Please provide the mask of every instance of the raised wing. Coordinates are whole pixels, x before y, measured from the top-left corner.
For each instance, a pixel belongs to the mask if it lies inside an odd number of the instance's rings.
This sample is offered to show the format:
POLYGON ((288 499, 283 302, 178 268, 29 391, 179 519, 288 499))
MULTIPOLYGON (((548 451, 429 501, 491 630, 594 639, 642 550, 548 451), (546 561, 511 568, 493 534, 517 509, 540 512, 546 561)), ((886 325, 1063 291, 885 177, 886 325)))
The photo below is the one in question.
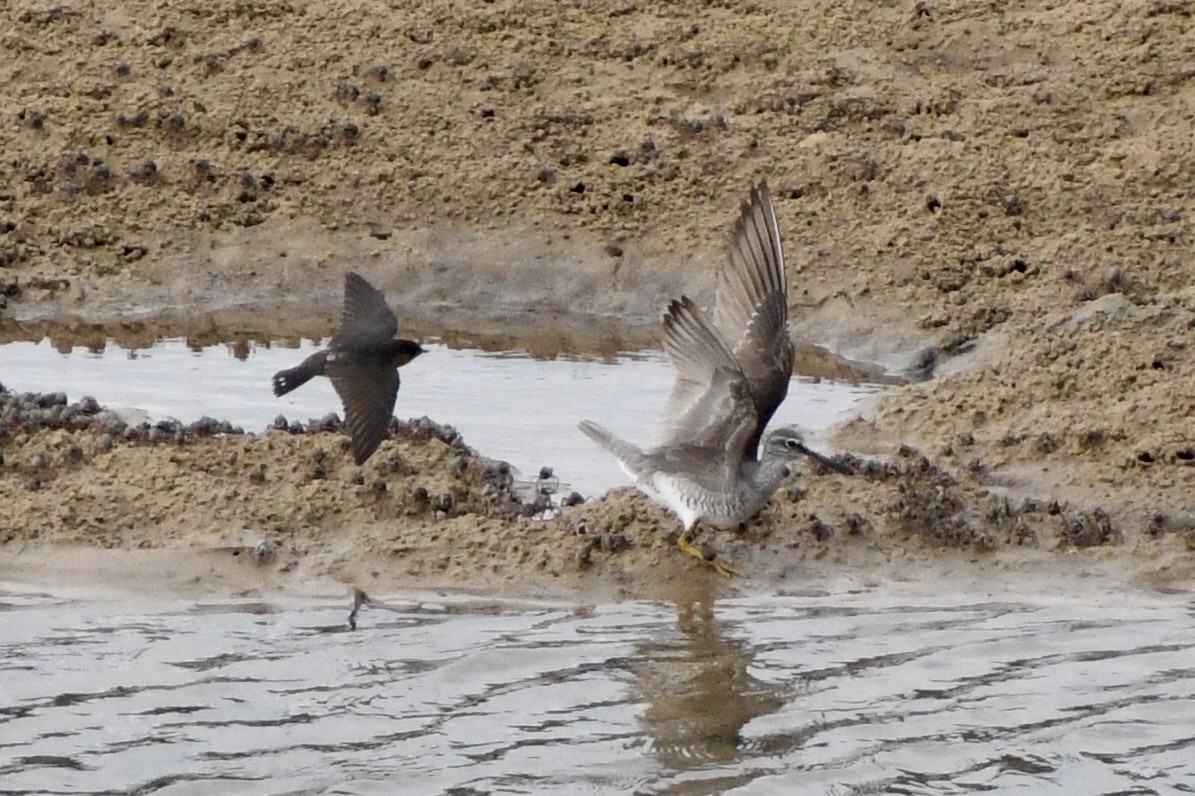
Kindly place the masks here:
POLYGON ((746 455, 755 459, 763 430, 786 395, 792 374, 793 350, 788 334, 788 290, 779 230, 767 182, 762 180, 741 205, 741 214, 735 225, 726 263, 718 274, 713 322, 715 327, 729 346, 751 394, 758 423, 745 449, 746 455))
POLYGON ((396 317, 387 305, 383 294, 356 273, 348 272, 345 279, 344 309, 340 327, 333 340, 339 344, 356 345, 382 343, 390 340, 397 334, 398 326, 396 317))
POLYGON ((392 416, 400 381, 397 369, 387 364, 366 364, 338 358, 328 360, 326 371, 344 407, 346 425, 351 436, 351 447, 356 465, 361 465, 371 456, 386 436, 392 416))
POLYGON ((733 469, 725 474, 728 479, 737 477, 747 443, 758 435, 756 410, 747 383, 733 355, 716 328, 690 299, 683 297, 678 301, 673 301, 664 320, 664 348, 677 370, 677 379, 665 408, 659 443, 662 447, 693 446, 726 453, 733 469))

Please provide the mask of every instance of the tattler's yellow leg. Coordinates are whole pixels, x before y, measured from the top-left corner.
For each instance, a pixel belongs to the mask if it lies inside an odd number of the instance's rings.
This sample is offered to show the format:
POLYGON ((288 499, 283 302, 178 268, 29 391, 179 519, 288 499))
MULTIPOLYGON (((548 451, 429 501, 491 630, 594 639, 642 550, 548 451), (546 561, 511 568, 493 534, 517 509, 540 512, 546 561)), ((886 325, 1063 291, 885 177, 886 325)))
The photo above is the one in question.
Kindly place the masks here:
POLYGON ((744 574, 736 568, 716 558, 711 560, 707 558, 701 549, 694 545, 689 532, 685 531, 678 538, 676 544, 680 550, 698 559, 726 577, 740 577, 744 574))

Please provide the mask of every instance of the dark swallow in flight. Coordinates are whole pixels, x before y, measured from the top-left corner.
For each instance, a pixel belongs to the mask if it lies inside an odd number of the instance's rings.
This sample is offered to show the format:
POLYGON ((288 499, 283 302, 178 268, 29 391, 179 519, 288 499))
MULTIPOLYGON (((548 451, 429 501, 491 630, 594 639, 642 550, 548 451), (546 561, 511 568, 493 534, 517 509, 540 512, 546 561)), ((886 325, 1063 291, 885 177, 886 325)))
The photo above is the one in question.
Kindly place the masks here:
POLYGON ((386 303, 383 295, 358 274, 346 273, 343 315, 340 326, 327 349, 312 354, 297 367, 276 373, 272 378, 275 396, 282 396, 321 374, 330 378, 343 405, 355 463, 360 466, 373 454, 387 433, 400 384, 398 369, 425 351, 418 343, 404 339, 394 339, 398 329, 397 319, 386 303))

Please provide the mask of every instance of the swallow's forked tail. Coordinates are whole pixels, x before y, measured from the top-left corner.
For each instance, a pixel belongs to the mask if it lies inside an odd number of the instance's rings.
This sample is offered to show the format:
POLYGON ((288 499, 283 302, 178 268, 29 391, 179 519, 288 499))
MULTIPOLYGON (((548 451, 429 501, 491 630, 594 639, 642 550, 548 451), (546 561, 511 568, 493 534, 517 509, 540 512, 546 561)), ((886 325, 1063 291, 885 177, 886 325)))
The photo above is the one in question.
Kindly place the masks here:
POLYGON ((295 368, 278 372, 272 377, 273 389, 275 396, 281 396, 286 394, 309 381, 314 376, 301 365, 295 368))
POLYGON ((301 386, 317 375, 324 375, 328 356, 327 351, 319 351, 306 358, 301 364, 294 368, 277 372, 272 378, 273 391, 276 396, 282 396, 301 386))
POLYGON ((303 386, 315 376, 324 375, 327 364, 327 351, 314 351, 316 352, 300 363, 299 367, 291 368, 287 371, 279 371, 274 374, 274 396, 283 396, 296 388, 303 386))

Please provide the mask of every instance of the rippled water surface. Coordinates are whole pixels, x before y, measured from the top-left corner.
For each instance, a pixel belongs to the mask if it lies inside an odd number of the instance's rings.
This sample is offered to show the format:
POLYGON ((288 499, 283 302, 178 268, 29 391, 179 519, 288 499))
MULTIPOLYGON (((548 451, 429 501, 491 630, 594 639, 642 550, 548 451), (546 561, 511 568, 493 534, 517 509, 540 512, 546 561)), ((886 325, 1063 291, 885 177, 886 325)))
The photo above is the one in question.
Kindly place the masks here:
MULTIPOLYGON (((358 632, 347 630, 347 603, 292 600, 200 603, 174 598, 77 601, 0 588, 0 794, 676 794, 942 794, 963 793, 1152 794, 1195 793, 1195 605, 1186 597, 1084 591, 1076 594, 985 593, 980 584, 943 584, 940 593, 890 587, 666 603, 635 602, 590 606, 411 597, 364 609, 358 632)), ((659 355, 625 357, 609 362, 433 348, 404 371, 396 414, 451 422, 478 449, 532 472, 546 463, 584 492, 626 482, 614 463, 574 429, 579 418, 592 417, 633 440, 648 442, 673 371, 659 355)), ((270 393, 270 376, 315 349, 215 346, 194 351, 174 340, 143 351, 59 352, 45 342, 0 346, 0 381, 15 391, 60 391, 187 422, 208 414, 260 431, 280 413, 302 421, 340 408, 329 383, 321 379, 281 400, 270 393)), ((821 430, 849 415, 875 388, 796 380, 777 420, 821 430)))
POLYGON ((1042 597, 989 594, 908 596, 880 587, 867 590, 663 604, 636 602, 591 607, 396 597, 385 608, 363 608, 361 630, 346 630, 344 603, 71 602, 24 594, 0 594, 0 792, 7 794, 615 794, 967 793, 1150 794, 1195 791, 1195 612, 1188 597, 1094 594, 1042 597))
MULTIPOLYGON (((466 442, 485 455, 511 462, 530 478, 544 465, 555 467, 557 475, 585 494, 597 494, 628 481, 614 460, 576 429, 580 419, 594 419, 630 440, 650 445, 661 409, 672 386, 674 371, 661 353, 625 355, 609 361, 576 358, 534 359, 521 352, 494 353, 428 344, 429 352, 404 368, 395 414, 399 418, 427 416, 461 430, 466 442)), ((0 380, 8 389, 26 392, 66 392, 73 402, 89 394, 105 405, 139 410, 155 421, 169 416, 188 424, 206 414, 260 433, 280 414, 304 422, 342 409, 329 380, 319 378, 280 399, 272 395, 271 374, 295 365, 318 348, 310 341, 297 348, 225 344, 192 350, 181 340, 166 340, 148 349, 130 350, 111 343, 100 352, 77 347, 62 353, 45 340, 0 345, 0 380)), ((796 378, 773 423, 795 423, 815 433, 843 420, 880 388, 796 378)))

